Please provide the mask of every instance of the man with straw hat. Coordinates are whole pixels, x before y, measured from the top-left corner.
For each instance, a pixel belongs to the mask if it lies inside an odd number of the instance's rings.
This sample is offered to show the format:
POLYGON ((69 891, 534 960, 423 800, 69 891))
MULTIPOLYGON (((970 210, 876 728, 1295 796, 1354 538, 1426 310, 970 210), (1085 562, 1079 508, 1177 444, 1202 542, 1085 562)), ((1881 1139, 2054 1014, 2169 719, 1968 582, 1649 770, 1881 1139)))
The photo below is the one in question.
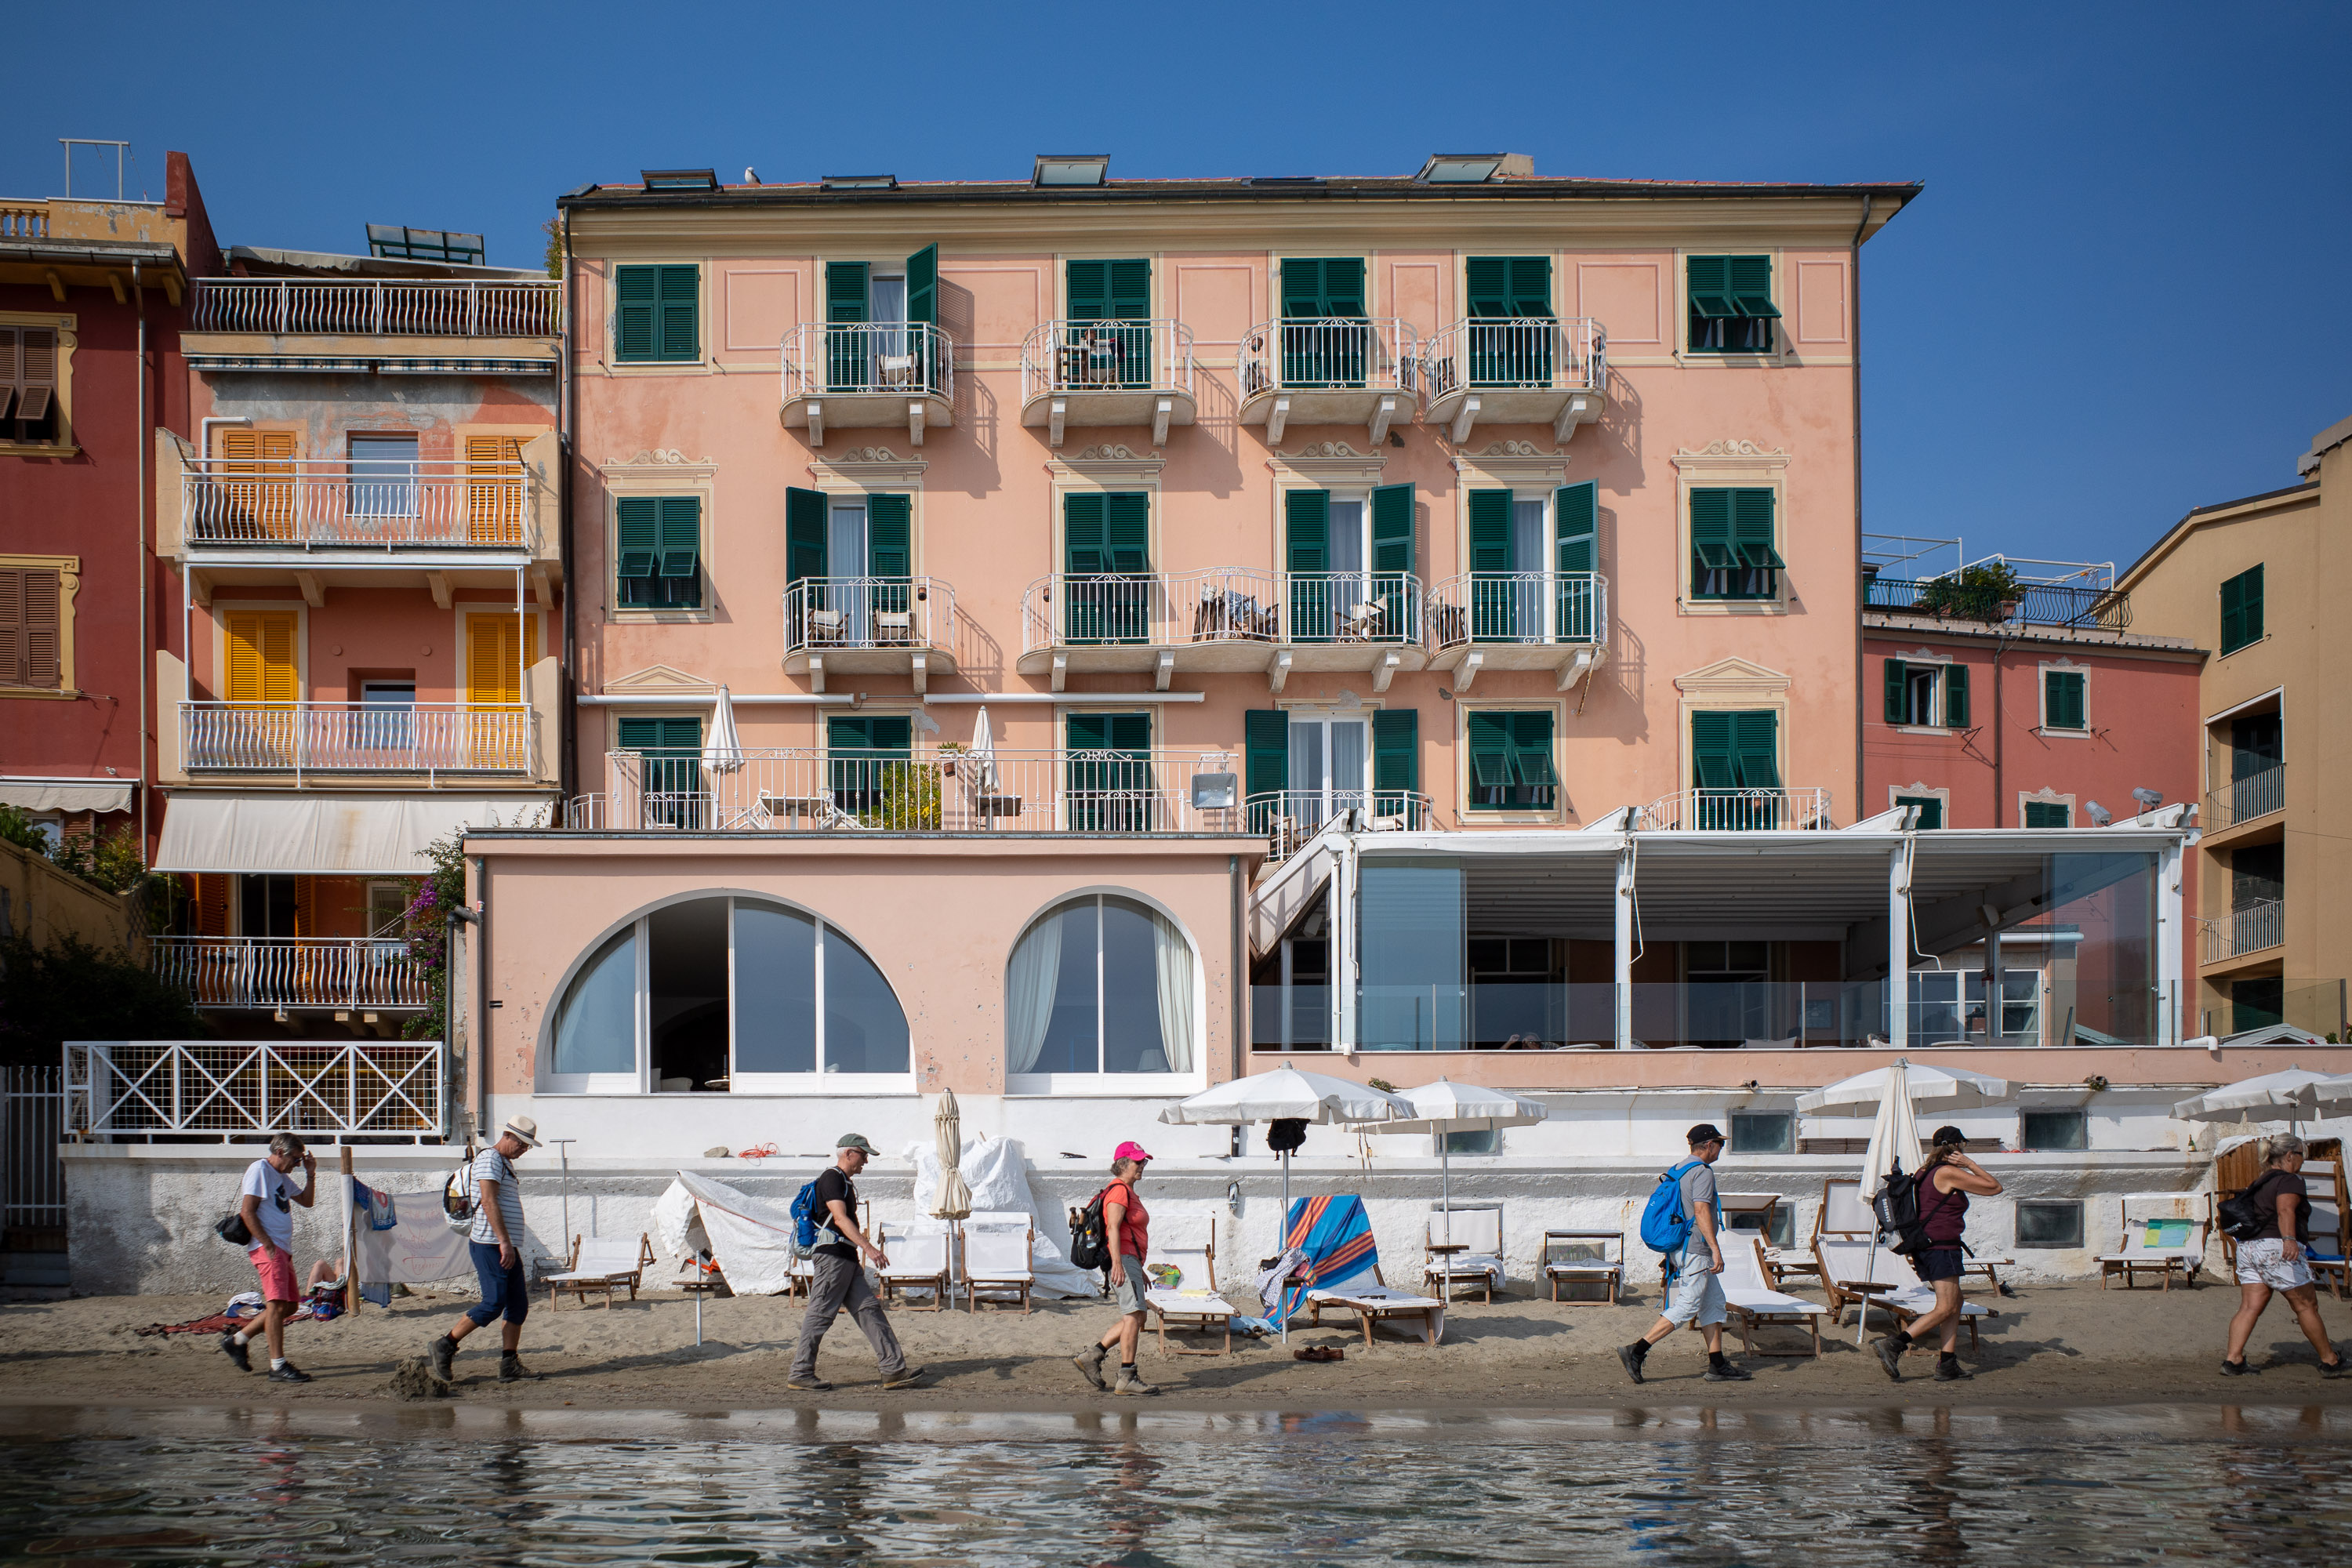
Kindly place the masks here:
POLYGON ((503 1317, 499 1381, 513 1382, 530 1375, 519 1360, 520 1331, 529 1310, 529 1291, 520 1243, 526 1232, 518 1179, 511 1163, 540 1143, 535 1120, 519 1115, 505 1123, 493 1145, 478 1155, 469 1170, 476 1201, 468 1245, 483 1299, 427 1347, 433 1374, 444 1383, 450 1381, 457 1344, 477 1329, 503 1317))

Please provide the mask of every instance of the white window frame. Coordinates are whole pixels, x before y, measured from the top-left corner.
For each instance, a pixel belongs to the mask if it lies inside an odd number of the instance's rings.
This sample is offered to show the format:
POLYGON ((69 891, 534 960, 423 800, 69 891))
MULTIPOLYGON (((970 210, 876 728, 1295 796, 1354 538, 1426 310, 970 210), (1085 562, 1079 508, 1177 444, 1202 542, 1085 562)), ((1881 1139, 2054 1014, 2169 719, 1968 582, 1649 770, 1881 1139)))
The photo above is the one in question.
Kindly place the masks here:
MULTIPOLYGON (((1210 1033, 1206 967, 1201 943, 1188 923, 1162 902, 1133 888, 1099 884, 1066 889, 1036 909, 1022 925, 1013 943, 1005 950, 1004 973, 1009 974, 1012 953, 1042 921, 1083 900, 1116 897, 1146 906, 1171 922, 1192 951, 1194 1029, 1192 1070, 1185 1072, 1007 1073, 1004 1081, 1006 1097, 1054 1097, 1157 1099, 1207 1088, 1207 1049, 1210 1033)), ((1097 1065, 1102 1058, 1101 950, 1098 926, 1096 953, 1097 994, 1097 1065)), ((1009 1036, 1010 1012, 1007 1006, 1000 1014, 1000 1029, 1009 1036)), ((1001 1006, 1005 989, 1000 981, 1001 1006)))

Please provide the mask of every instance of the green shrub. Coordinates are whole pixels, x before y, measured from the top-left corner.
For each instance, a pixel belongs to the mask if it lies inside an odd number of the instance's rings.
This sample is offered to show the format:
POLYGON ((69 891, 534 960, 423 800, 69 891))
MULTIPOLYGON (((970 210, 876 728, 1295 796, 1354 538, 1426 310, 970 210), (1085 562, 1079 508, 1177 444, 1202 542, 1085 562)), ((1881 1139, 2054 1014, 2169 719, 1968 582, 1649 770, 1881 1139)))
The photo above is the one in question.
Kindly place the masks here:
POLYGON ((68 935, 41 949, 21 937, 0 938, 0 1064, 55 1066, 61 1060, 61 1046, 68 1039, 180 1039, 203 1037, 208 1031, 192 999, 178 988, 164 984, 123 952, 100 950, 68 935))

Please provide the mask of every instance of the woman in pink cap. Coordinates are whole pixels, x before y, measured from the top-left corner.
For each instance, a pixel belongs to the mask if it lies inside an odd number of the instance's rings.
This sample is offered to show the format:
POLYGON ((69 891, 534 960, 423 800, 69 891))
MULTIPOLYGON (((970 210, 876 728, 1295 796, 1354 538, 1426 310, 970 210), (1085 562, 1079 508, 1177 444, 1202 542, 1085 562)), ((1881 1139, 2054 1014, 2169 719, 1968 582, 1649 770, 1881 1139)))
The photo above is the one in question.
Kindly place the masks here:
POLYGON ((1118 1146, 1111 1167, 1113 1180, 1102 1195, 1105 1232, 1115 1240, 1108 1277, 1122 1316, 1116 1326, 1097 1343, 1073 1360, 1095 1388, 1120 1394, 1152 1395, 1160 1392, 1139 1377, 1134 1362, 1145 1318, 1145 1294, 1150 1284, 1143 1268, 1148 1255, 1148 1213, 1135 1188, 1151 1157, 1139 1144, 1129 1141, 1118 1146), (1115 1346, 1119 1350, 1120 1364, 1116 1384, 1106 1385, 1103 1367, 1108 1351, 1115 1346))

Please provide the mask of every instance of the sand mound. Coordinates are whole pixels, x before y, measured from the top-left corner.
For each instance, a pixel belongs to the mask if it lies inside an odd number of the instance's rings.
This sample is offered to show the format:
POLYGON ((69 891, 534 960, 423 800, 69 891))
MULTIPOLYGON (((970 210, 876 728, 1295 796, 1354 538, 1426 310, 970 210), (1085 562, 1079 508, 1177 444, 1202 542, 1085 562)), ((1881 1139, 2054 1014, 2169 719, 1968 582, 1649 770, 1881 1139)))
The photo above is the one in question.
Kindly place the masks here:
POLYGON ((445 1397, 450 1393, 450 1385, 434 1375, 427 1358, 422 1355, 404 1358, 397 1364, 387 1386, 387 1392, 394 1397, 404 1400, 417 1400, 445 1397))

